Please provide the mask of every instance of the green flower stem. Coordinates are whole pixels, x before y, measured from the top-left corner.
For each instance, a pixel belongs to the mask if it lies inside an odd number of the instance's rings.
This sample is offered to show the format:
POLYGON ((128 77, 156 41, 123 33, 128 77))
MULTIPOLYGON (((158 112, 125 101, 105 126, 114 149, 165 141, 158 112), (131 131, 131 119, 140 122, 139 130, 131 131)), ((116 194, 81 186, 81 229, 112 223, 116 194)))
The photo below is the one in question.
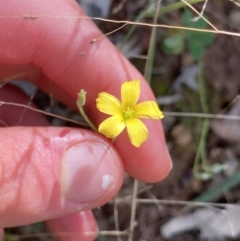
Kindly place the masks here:
POLYGON ((93 131, 98 132, 97 128, 95 126, 90 120, 86 114, 82 106, 77 104, 79 110, 82 116, 87 123, 93 131))
MULTIPOLYGON (((205 84, 205 80, 203 79, 202 66, 202 62, 200 62, 199 65, 199 83, 200 97, 200 101, 202 109, 204 113, 209 113, 209 108, 208 108, 206 88, 205 84)), ((202 161, 203 165, 207 165, 206 158, 206 149, 207 135, 209 130, 210 124, 208 119, 205 119, 205 121, 203 125, 205 129, 203 138, 204 138, 203 144, 201 146, 202 149, 201 150, 202 161)))
POLYGON ((87 123, 91 128, 93 130, 96 132, 98 132, 97 128, 94 125, 90 120, 86 114, 83 108, 83 106, 84 106, 86 102, 86 98, 87 92, 84 90, 82 88, 78 94, 78 97, 76 103, 79 110, 82 116, 87 123))
MULTIPOLYGON (((154 27, 152 29, 150 40, 147 57, 147 61, 146 61, 144 77, 145 77, 149 84, 151 83, 152 73, 153 66, 155 53, 156 45, 156 35, 157 29, 158 28, 154 27)), ((160 7, 161 2, 158 2, 156 8, 155 15, 153 20, 153 24, 157 24, 158 18, 158 14, 160 7)))
MULTIPOLYGON (((206 149, 207 135, 209 130, 210 124, 208 119, 205 119, 203 122, 202 129, 201 133, 200 140, 196 156, 194 162, 193 172, 194 176, 198 178, 200 177, 201 179, 201 173, 199 173, 198 169, 201 164, 199 163, 202 162, 203 169, 207 169, 206 153, 206 149)), ((208 113, 209 112, 207 103, 206 94, 206 90, 203 77, 202 68, 202 64, 203 63, 199 62, 199 89, 200 101, 202 109, 204 113, 208 113)))
MULTIPOLYGON (((199 144, 196 156, 194 161, 193 172, 193 173, 196 178, 205 179, 198 170, 202 160, 202 165, 206 165, 206 142, 207 136, 209 129, 209 122, 206 118, 203 123, 202 128, 199 144)), ((208 176, 207 179, 209 178, 208 176)))

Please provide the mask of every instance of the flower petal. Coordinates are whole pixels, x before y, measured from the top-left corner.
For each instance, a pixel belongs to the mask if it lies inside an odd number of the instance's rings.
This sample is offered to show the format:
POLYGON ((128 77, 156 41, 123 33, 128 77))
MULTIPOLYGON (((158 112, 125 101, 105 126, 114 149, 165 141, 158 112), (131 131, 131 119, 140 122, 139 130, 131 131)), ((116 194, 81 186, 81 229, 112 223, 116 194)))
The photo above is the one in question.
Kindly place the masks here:
POLYGON ((164 116, 162 112, 159 109, 158 105, 153 101, 146 101, 141 103, 140 103, 135 106, 134 112, 134 116, 137 118, 157 119, 162 119, 164 116))
POLYGON ((109 138, 114 138, 116 137, 122 132, 126 125, 124 121, 122 116, 120 115, 115 115, 108 118, 99 125, 98 131, 106 137, 109 138))
POLYGON ((127 129, 129 137, 131 142, 134 146, 139 147, 143 142, 147 140, 149 132, 144 123, 140 120, 136 118, 132 118, 132 119, 127 120, 127 129))
POLYGON ((122 112, 122 108, 121 103, 116 97, 105 92, 102 92, 98 94, 98 98, 96 99, 97 105, 97 109, 102 112, 109 115, 120 115, 122 112))
POLYGON ((121 97, 123 108, 125 109, 129 107, 130 108, 134 108, 139 98, 140 94, 140 81, 136 79, 128 82, 124 82, 121 87, 121 97))

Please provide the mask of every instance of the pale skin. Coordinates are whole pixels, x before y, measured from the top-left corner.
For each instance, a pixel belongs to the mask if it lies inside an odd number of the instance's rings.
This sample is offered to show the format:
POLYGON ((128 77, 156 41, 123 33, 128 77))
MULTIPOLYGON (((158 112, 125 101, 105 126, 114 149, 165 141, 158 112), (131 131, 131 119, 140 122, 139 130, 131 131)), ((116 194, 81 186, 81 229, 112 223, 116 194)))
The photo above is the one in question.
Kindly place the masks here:
MULTIPOLYGON (((128 172, 133 177, 148 183, 158 182, 167 176, 171 168, 171 160, 166 148, 163 130, 160 121, 147 120, 143 122, 148 126, 150 134, 148 140, 139 148, 132 146, 125 131, 112 143, 101 135, 87 130, 62 127, 55 128, 49 126, 45 118, 37 113, 27 111, 19 124, 23 110, 12 106, 1 106, 0 111, 1 126, 7 126, 0 129, 0 195, 1 199, 0 212, 0 240, 3 240, 3 228, 28 224, 48 219, 47 224, 50 230, 57 235, 59 240, 80 240, 87 241, 94 240, 97 233, 97 224, 90 210, 107 202, 116 194, 122 185, 124 171, 128 172), (67 172, 69 166, 73 162, 66 162, 66 152, 75 160, 75 153, 76 149, 76 161, 71 171, 67 172), (85 236, 86 232, 92 232, 91 236, 85 236), (103 186, 98 186, 101 179, 103 186), (74 149, 75 146, 84 148, 74 149)), ((16 18, 0 17, 0 80, 11 80, 16 76, 20 76, 34 83, 40 88, 72 108, 76 109, 77 92, 81 89, 87 90, 87 101, 85 109, 90 118, 97 127, 107 116, 96 110, 96 99, 99 92, 105 91, 119 98, 121 85, 125 80, 140 79, 142 92, 139 101, 154 100, 153 93, 142 76, 119 52, 106 38, 90 45, 91 40, 103 36, 97 27, 88 19, 45 17, 40 17, 36 19, 25 19, 23 15, 74 16, 86 16, 74 0, 43 1, 33 0, 0 0, 0 16, 20 16, 16 18)), ((29 98, 16 88, 6 84, 0 91, 0 100, 26 104, 29 98)))

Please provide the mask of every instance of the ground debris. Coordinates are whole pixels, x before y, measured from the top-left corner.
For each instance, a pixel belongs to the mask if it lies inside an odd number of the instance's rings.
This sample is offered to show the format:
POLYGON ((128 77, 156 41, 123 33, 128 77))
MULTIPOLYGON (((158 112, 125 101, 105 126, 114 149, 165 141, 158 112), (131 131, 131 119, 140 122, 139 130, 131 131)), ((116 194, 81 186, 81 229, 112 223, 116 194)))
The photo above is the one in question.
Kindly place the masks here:
POLYGON ((215 240, 223 238, 236 238, 240 236, 240 227, 239 222, 240 210, 240 206, 234 205, 228 205, 225 210, 214 208, 202 208, 189 214, 180 216, 172 219, 163 225, 160 230, 162 235, 167 239, 169 239, 178 234, 195 229, 199 229, 201 233, 200 232, 201 237, 210 240, 215 240))

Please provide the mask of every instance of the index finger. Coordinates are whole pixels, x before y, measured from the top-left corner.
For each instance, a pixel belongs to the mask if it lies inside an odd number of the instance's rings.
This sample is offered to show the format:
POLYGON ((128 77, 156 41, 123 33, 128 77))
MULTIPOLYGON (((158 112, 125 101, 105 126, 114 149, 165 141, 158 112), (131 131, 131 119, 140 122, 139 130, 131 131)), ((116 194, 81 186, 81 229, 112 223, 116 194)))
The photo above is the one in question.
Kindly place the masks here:
MULTIPOLYGON (((23 16, 16 18, 0 18, 0 25, 1 30, 0 43, 1 47, 0 54, 0 62, 4 64, 32 64, 38 67, 42 72, 34 82, 41 88, 51 93, 61 100, 73 106, 77 98, 77 94, 81 88, 88 92, 86 106, 85 108, 88 115, 97 126, 107 117, 96 109, 96 100, 98 93, 104 91, 120 98, 120 92, 121 84, 125 81, 133 79, 140 79, 141 83, 141 92, 140 101, 155 99, 153 93, 141 74, 128 62, 108 39, 104 38, 94 44, 90 44, 91 40, 102 36, 102 34, 92 22, 84 14, 74 1, 68 0, 59 0, 57 4, 55 0, 49 0, 47 5, 31 0, 25 0, 21 2, 9 1, 2 1, 2 7, 0 10, 0 16, 23 16), (33 20, 24 18, 26 14, 30 15, 41 16, 33 20), (52 83, 50 86, 49 79, 52 83)), ((155 182, 161 180, 168 174, 171 167, 171 161, 166 147, 163 130, 160 121, 148 120, 144 122, 149 130, 149 136, 147 141, 139 148, 132 146, 125 131, 117 138, 114 144, 122 157, 126 171, 136 178, 146 182, 155 182)))

